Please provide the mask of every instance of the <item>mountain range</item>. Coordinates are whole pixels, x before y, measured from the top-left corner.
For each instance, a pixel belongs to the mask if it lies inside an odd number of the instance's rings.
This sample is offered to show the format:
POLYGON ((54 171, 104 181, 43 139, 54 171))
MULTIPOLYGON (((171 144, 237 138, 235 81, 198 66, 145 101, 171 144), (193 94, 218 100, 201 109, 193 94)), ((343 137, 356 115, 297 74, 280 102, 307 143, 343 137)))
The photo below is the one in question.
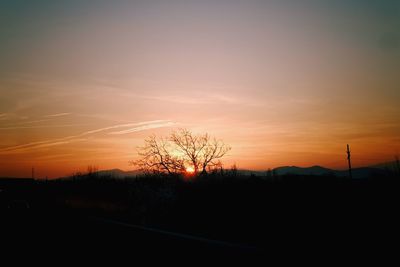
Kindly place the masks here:
MULTIPOLYGON (((283 167, 278 167, 271 170, 277 175, 316 175, 314 176, 330 175, 338 177, 348 177, 348 170, 336 170, 327 168, 320 166, 303 167, 291 166, 281 166, 283 167)), ((356 168, 352 169, 353 178, 358 179, 367 178, 374 174, 387 174, 388 171, 392 171, 392 172, 396 170, 396 162, 389 162, 387 163, 377 164, 372 166, 356 168)), ((123 178, 134 177, 141 174, 141 172, 137 170, 131 171, 125 171, 118 169, 114 169, 110 170, 106 170, 97 172, 99 176, 110 176, 116 178, 123 178)), ((244 175, 266 176, 268 171, 266 170, 255 170, 239 169, 238 172, 239 174, 244 175)))
MULTIPOLYGON (((272 169, 271 172, 277 175, 313 175, 315 176, 330 175, 338 177, 348 177, 348 170, 336 170, 327 168, 320 166, 303 167, 293 166, 283 166, 272 169)), ((353 178, 358 179, 367 178, 371 176, 372 174, 377 175, 381 174, 383 175, 388 173, 386 172, 395 172, 399 167, 397 162, 387 162, 366 167, 354 168, 352 171, 353 178)), ((99 170, 96 174, 101 177, 112 177, 118 179, 135 177, 143 173, 137 170, 127 171, 116 169, 111 169, 109 170, 99 170)), ((259 176, 267 176, 269 170, 258 170, 238 169, 238 174, 248 176, 252 175, 259 176)), ((2 179, 7 177, 0 177, 2 179)), ((67 176, 62 178, 68 178, 67 176)))

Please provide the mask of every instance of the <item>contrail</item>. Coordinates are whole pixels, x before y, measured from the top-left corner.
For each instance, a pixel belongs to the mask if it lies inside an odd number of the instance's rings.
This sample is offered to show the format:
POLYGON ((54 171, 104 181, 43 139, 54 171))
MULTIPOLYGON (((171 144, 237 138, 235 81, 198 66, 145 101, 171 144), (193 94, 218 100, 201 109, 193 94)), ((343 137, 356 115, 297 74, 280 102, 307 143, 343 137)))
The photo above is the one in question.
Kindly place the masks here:
POLYGON ((53 114, 42 116, 46 118, 58 117, 70 115, 72 113, 59 113, 55 114, 53 114))
POLYGON ((144 131, 144 130, 160 128, 164 127, 168 127, 177 124, 173 122, 165 122, 163 123, 159 123, 146 125, 140 126, 133 128, 121 131, 114 132, 108 133, 111 135, 118 135, 127 134, 140 131, 144 131))
POLYGON ((114 129, 137 126, 135 127, 124 131, 109 133, 112 134, 122 134, 130 132, 136 132, 151 129, 169 126, 175 124, 171 122, 163 120, 155 120, 153 121, 148 121, 136 123, 122 124, 115 125, 111 126, 88 131, 75 135, 54 139, 35 142, 3 148, 4 149, 0 149, 0 154, 7 154, 13 152, 18 152, 40 148, 47 147, 56 146, 74 142, 85 141, 88 136, 98 133, 103 132, 114 129))

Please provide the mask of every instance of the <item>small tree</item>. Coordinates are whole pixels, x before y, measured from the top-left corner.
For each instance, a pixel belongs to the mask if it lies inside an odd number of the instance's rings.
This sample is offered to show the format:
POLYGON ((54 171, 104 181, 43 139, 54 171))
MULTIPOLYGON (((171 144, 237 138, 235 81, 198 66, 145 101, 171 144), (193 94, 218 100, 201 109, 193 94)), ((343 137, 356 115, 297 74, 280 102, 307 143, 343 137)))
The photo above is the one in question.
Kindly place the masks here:
POLYGON ((225 144, 220 140, 215 139, 210 137, 207 133, 203 134, 195 135, 190 131, 186 129, 181 129, 172 133, 170 139, 177 147, 179 151, 183 154, 185 159, 193 168, 195 174, 199 174, 200 169, 202 173, 206 173, 208 167, 213 167, 221 165, 220 160, 231 148, 225 144))
POLYGON ((162 138, 157 139, 155 135, 150 135, 145 141, 145 145, 139 148, 138 154, 140 158, 137 160, 131 162, 132 165, 138 166, 140 170, 146 173, 166 173, 171 174, 181 172, 184 168, 183 161, 179 158, 171 154, 170 143, 166 140, 162 138))
POLYGON ((169 174, 186 172, 189 168, 193 170, 194 175, 201 173, 207 173, 207 169, 211 167, 221 166, 220 160, 231 148, 221 141, 211 137, 207 134, 199 134, 197 135, 186 129, 180 129, 180 130, 172 132, 168 139, 161 138, 157 138, 153 135, 146 139, 144 147, 140 147, 138 153, 140 158, 132 163, 140 168, 144 172, 168 173, 169 174))

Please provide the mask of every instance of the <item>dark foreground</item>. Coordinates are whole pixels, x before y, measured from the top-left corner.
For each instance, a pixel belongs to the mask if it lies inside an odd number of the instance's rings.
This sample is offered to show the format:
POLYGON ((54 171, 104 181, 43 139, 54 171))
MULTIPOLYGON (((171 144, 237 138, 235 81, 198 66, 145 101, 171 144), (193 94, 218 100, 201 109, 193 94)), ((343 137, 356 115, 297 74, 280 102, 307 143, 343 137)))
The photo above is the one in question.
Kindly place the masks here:
POLYGON ((181 259, 188 257, 198 260, 209 260, 218 258, 224 261, 240 258, 285 262, 309 260, 314 261, 348 263, 348 256, 357 262, 361 260, 377 260, 381 262, 398 258, 399 252, 398 238, 399 228, 399 180, 396 176, 353 181, 331 177, 281 177, 276 180, 253 177, 209 176, 198 181, 187 182, 175 177, 148 177, 135 180, 117 180, 94 177, 88 177, 72 181, 34 182, 30 181, 22 182, 18 185, 3 183, 1 203, 1 224, 3 255, 17 255, 16 259, 24 259, 27 254, 44 259, 51 255, 63 260, 84 259, 91 261, 113 260, 118 261, 144 258, 149 261, 158 260, 162 257, 181 259))

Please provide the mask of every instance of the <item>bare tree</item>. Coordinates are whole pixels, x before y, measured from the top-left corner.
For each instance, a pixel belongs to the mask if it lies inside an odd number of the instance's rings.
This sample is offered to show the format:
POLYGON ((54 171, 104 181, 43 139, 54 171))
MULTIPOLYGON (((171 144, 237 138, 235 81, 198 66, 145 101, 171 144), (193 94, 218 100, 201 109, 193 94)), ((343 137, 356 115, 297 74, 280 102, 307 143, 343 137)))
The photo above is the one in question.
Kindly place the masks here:
POLYGON ((221 166, 222 169, 222 165, 220 161, 221 158, 226 155, 227 152, 230 151, 231 147, 230 147, 225 144, 220 140, 213 138, 212 140, 210 139, 207 140, 207 143, 201 154, 202 155, 200 163, 201 163, 202 168, 202 172, 205 173, 208 166, 215 167, 221 166))
POLYGON ((139 148, 138 153, 140 157, 138 160, 131 162, 141 170, 147 172, 167 173, 169 174, 186 172, 189 168, 193 168, 194 175, 201 173, 206 173, 210 167, 222 166, 220 160, 231 148, 221 141, 211 137, 207 134, 199 134, 197 135, 186 129, 180 129, 172 133, 168 139, 159 138, 158 140, 154 134, 145 140, 145 145, 139 148))
POLYGON ((189 130, 185 129, 181 129, 178 131, 176 131, 171 134, 170 140, 177 146, 179 151, 183 153, 187 160, 192 166, 194 170, 195 174, 197 174, 201 166, 200 161, 201 154, 207 145, 208 140, 209 138, 207 134, 200 136, 194 136, 189 130))
POLYGON ((216 166, 220 166, 221 164, 220 159, 232 148, 225 144, 220 140, 215 139, 210 137, 207 133, 203 134, 195 135, 190 131, 186 129, 181 129, 172 133, 170 139, 177 147, 180 152, 185 155, 186 159, 189 163, 194 169, 195 174, 198 174, 201 169, 202 174, 207 172, 207 167, 216 166))
POLYGON ((146 173, 169 173, 167 174, 178 173, 184 169, 183 161, 179 158, 171 154, 171 150, 169 142, 162 138, 157 139, 155 135, 152 135, 145 139, 145 144, 143 147, 139 147, 138 154, 140 157, 139 159, 131 162, 132 165, 138 166, 140 170, 146 173))

